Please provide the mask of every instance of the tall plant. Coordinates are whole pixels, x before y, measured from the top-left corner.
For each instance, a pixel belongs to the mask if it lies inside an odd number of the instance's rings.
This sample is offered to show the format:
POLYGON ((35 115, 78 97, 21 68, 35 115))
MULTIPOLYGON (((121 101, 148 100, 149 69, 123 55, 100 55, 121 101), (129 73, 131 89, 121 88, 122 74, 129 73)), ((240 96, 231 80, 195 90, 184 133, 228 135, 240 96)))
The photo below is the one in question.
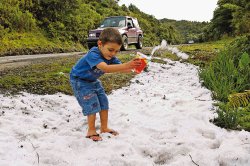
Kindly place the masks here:
POLYGON ((250 15, 250 1, 248 0, 219 0, 217 4, 219 6, 215 9, 214 14, 214 15, 211 21, 211 26, 210 24, 209 29, 207 32, 208 34, 206 36, 213 39, 217 39, 221 37, 225 34, 230 35, 240 35, 250 33, 250 21, 249 23, 250 15))
POLYGON ((228 101, 228 95, 233 93, 242 92, 247 89, 250 89, 250 45, 249 41, 250 37, 248 36, 244 36, 231 43, 225 50, 221 51, 214 61, 209 66, 205 68, 200 71, 200 76, 205 86, 206 86, 212 91, 214 98, 221 101, 226 102, 228 101))
POLYGON ((225 50, 221 51, 216 58, 211 64, 200 71, 200 76, 203 83, 206 86, 212 91, 214 98, 220 101, 219 106, 217 110, 218 116, 213 120, 215 124, 221 127, 233 129, 245 129, 250 131, 250 95, 249 91, 243 92, 246 90, 250 90, 250 35, 246 36, 240 37, 228 45, 225 50))

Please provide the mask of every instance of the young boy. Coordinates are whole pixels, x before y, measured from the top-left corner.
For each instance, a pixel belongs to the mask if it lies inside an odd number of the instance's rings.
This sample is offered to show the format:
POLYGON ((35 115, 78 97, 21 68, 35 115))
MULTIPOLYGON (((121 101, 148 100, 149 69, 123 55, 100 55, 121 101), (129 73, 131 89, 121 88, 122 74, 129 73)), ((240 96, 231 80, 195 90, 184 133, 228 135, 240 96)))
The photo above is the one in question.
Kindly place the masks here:
POLYGON ((138 67, 142 64, 139 59, 134 59, 126 63, 122 64, 120 60, 114 56, 119 52, 122 44, 122 39, 120 34, 118 30, 111 28, 105 28, 102 32, 97 43, 99 47, 94 47, 90 49, 88 53, 79 60, 72 69, 70 75, 70 82, 73 90, 78 102, 82 108, 83 116, 87 116, 88 126, 88 130, 86 138, 90 138, 94 141, 101 141, 102 139, 96 131, 95 125, 96 115, 99 111, 100 116, 101 126, 101 133, 109 133, 113 135, 118 135, 119 133, 117 131, 113 130, 108 127, 108 113, 109 105, 107 95, 106 95, 101 83, 98 79, 100 76, 106 73, 121 72, 131 72, 134 68, 138 67))

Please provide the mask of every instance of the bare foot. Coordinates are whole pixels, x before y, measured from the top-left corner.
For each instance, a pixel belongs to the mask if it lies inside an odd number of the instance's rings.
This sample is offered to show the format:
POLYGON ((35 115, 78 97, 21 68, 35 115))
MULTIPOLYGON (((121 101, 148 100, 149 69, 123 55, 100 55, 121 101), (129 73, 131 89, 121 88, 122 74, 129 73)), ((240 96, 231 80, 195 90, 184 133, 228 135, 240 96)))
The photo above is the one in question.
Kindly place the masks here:
POLYGON ((101 133, 109 133, 115 136, 116 136, 120 134, 116 131, 112 129, 106 128, 108 129, 101 129, 101 133))
POLYGON ((102 139, 99 135, 99 134, 95 132, 97 131, 88 131, 86 138, 88 138, 94 141, 102 141, 102 139))

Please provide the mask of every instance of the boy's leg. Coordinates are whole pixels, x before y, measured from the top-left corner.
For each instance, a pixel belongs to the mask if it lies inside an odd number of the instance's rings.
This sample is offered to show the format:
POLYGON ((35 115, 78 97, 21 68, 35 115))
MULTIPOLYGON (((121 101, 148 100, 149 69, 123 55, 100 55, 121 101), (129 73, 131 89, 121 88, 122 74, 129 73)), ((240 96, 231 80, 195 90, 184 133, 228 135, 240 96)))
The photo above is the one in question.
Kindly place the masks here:
POLYGON ((87 116, 88 122, 88 128, 87 137, 92 139, 94 141, 100 141, 103 139, 99 136, 97 135, 99 134, 97 134, 95 126, 96 114, 92 114, 87 116))
POLYGON ((101 126, 101 131, 104 131, 108 129, 108 110, 101 110, 99 114, 100 114, 101 126))
POLYGON ((100 113, 101 127, 101 133, 109 133, 113 135, 117 135, 119 134, 118 132, 108 128, 108 110, 101 110, 100 113))
POLYGON ((108 128, 108 112, 109 104, 107 96, 104 89, 103 88, 101 84, 101 82, 99 82, 98 87, 98 93, 97 93, 101 109, 100 113, 99 111, 100 116, 101 126, 101 133, 109 133, 113 135, 118 135, 119 133, 113 130, 108 128))

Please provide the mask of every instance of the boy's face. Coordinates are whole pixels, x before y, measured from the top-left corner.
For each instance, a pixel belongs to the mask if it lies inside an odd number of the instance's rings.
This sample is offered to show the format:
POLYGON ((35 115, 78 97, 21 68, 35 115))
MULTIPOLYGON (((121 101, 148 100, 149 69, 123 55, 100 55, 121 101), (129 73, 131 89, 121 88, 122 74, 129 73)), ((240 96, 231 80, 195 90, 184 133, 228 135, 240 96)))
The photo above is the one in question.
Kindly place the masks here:
POLYGON ((107 44, 102 44, 102 42, 100 41, 98 41, 98 47, 102 54, 105 59, 110 60, 120 51, 121 45, 120 45, 116 43, 110 42, 105 43, 107 44))

